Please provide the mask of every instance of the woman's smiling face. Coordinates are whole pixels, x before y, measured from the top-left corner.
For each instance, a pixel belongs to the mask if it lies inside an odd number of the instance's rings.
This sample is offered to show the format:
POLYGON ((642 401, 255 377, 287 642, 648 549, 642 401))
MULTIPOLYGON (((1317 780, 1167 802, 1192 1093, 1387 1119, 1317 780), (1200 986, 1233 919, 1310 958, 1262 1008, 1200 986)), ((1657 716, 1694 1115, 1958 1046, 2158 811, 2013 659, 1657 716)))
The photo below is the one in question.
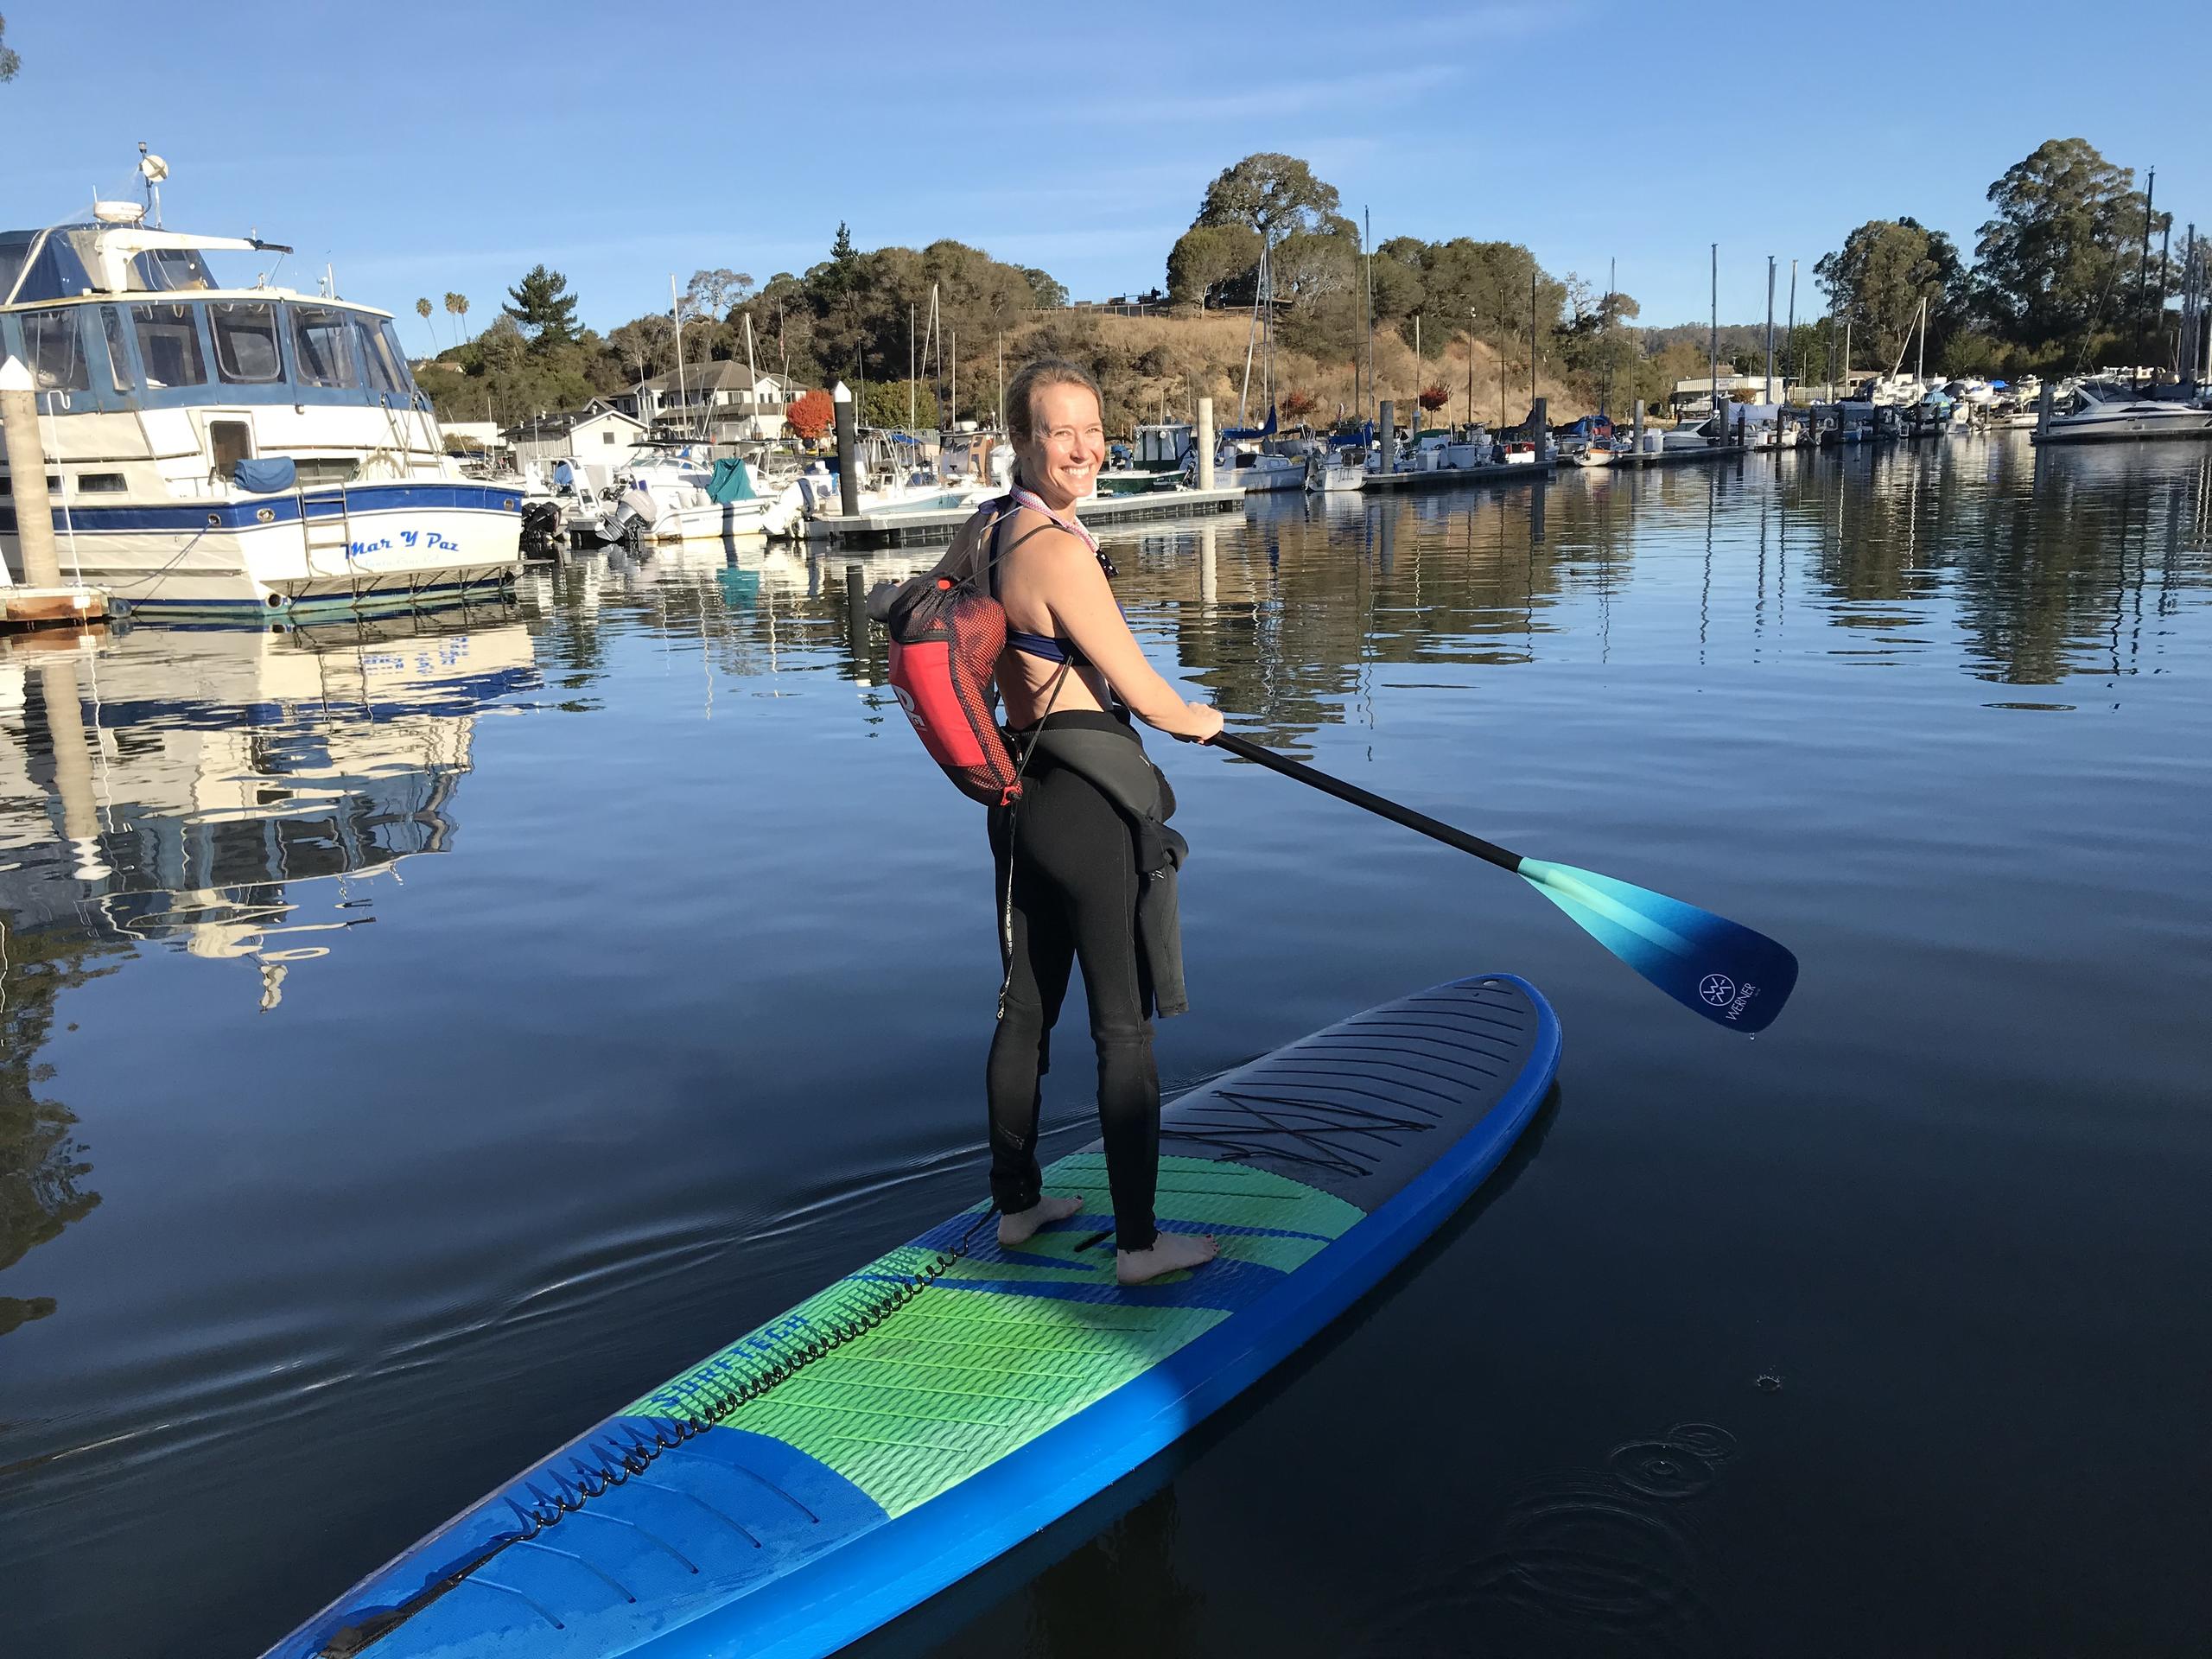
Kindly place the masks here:
POLYGON ((1072 501, 1090 495, 1105 453, 1103 418, 1096 399, 1086 385, 1055 383, 1037 389, 1032 396, 1032 438, 1020 448, 1023 481, 1050 501, 1072 501))

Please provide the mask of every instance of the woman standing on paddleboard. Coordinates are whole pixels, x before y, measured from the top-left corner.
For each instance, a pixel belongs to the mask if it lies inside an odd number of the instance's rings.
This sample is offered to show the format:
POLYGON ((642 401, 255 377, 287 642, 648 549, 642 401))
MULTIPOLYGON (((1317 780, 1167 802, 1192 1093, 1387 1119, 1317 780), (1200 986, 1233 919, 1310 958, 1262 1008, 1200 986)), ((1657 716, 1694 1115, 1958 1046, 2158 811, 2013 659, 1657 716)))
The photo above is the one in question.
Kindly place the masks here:
POLYGON ((1091 375, 1075 364, 1050 359, 1022 367, 1007 385, 1006 404, 1016 458, 1012 493, 1018 510, 995 528, 992 584, 1007 617, 1007 645, 996 671, 1014 748, 1027 756, 1020 798, 989 813, 1007 980, 988 1068, 992 1194, 1001 1211, 999 1241, 1010 1248, 1082 1209, 1081 1198, 1044 1195, 1037 1156, 1041 1075, 1073 962, 1080 960, 1098 1067, 1098 1108, 1115 1217, 1117 1277, 1130 1285, 1212 1260, 1215 1239, 1158 1232, 1155 1224, 1160 1104, 1150 1015, 1182 1011, 1172 887, 1181 839, 1162 825, 1173 804, 1136 740, 1128 715, 1177 737, 1206 742, 1223 729, 1222 715, 1210 705, 1187 702, 1146 661, 1111 592, 1112 567, 1072 511, 1092 490, 1106 452, 1100 392, 1091 375))

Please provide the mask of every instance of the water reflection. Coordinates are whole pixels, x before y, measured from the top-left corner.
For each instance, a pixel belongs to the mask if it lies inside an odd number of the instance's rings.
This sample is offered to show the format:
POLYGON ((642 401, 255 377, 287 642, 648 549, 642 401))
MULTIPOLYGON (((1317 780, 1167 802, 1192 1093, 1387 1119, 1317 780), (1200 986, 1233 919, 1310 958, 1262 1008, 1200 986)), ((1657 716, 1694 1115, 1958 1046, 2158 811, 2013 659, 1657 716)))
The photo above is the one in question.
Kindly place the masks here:
MULTIPOLYGON (((2024 442, 1999 439, 1747 459, 1713 467, 1577 473, 1552 483, 1381 499, 1350 495, 1253 499, 1242 519, 1183 521, 1110 531, 1124 601, 1138 629, 1247 724, 1281 741, 1362 717, 1376 672, 1427 665, 1495 668, 1673 652, 1653 625, 1686 628, 1700 658, 1777 654, 1796 622, 1796 647, 1878 665, 1932 657, 2002 684, 2053 684, 2075 674, 2136 672, 2162 649, 2157 622, 2212 579, 2207 559, 2212 457, 2054 451, 2039 458, 2024 442)), ((687 637, 728 677, 823 668, 825 649, 842 677, 880 688, 885 670, 881 638, 855 618, 855 595, 928 567, 938 549, 851 553, 735 543, 568 559, 532 588, 550 683, 582 691, 602 664, 595 623, 607 604, 674 642, 687 637)))
MULTIPOLYGON (((372 922, 377 881, 410 855, 448 850, 454 839, 453 794, 471 763, 474 718, 486 703, 537 684, 531 639, 520 617, 512 613, 281 632, 169 630, 32 635, 0 643, 0 1247, 1 1272, 99 1204, 73 1111, 38 1094, 59 995, 115 969, 140 948, 162 944, 206 962, 246 963, 258 1009, 278 1010, 289 974, 328 954, 348 930, 372 922)), ((49 1297, 0 1298, 0 1333, 54 1311, 49 1297)))

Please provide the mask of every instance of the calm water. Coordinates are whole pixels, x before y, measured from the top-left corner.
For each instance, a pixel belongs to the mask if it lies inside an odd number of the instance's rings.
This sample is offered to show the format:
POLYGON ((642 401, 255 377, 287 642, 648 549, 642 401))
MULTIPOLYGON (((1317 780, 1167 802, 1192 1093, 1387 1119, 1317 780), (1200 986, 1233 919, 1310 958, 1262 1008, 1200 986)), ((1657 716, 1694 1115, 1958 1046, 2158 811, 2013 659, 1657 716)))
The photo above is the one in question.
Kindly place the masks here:
MULTIPOLYGON (((1257 769, 1160 741, 1197 852, 1184 887, 1193 1014, 1160 1029, 1164 1072, 1195 1081, 1371 1002, 1474 969, 1517 969, 1548 989, 1568 1033, 1559 1095, 1485 1197, 1328 1337, 1098 1509, 870 1646, 951 1655, 2183 1653, 2210 1642, 2212 1084, 2212 452, 2051 454, 2037 477, 2024 443, 1957 444, 1389 503, 1292 503, 1116 542, 1132 620, 1160 664, 1213 693, 1238 727, 1484 836, 1680 894, 1777 935, 1804 963, 1791 1010, 1756 1042, 1721 1034, 1650 990, 1516 881, 1257 769), (1688 1423, 1713 1454, 1693 1465, 1648 1444, 1688 1423)), ((283 637, 139 628, 80 651, 48 638, 0 644, 0 1578, 11 1656, 248 1656, 422 1532, 608 1409, 977 1194, 981 1070, 996 973, 981 817, 929 769, 849 624, 843 566, 750 549, 533 575, 512 611, 283 637)), ((1059 1145, 1088 1137, 1085 1065, 1051 1078, 1059 1145)))

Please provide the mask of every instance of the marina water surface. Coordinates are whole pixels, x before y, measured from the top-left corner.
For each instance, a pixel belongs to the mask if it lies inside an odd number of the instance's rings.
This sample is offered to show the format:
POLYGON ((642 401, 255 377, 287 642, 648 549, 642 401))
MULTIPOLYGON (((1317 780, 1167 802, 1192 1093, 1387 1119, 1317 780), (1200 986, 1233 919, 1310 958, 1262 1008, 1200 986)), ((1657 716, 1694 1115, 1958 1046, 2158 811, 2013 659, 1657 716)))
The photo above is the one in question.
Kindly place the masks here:
MULTIPOLYGON (((2201 448, 2067 454, 1978 440, 1392 500, 1254 501, 1244 517, 1113 537, 1130 619, 1157 664, 1217 699, 1234 728, 1505 845, 1673 893, 1782 938, 1803 963, 1789 1012, 1756 1041, 1720 1033, 1654 993, 1517 881, 1244 763, 1155 739, 1195 851, 1183 886, 1192 1014, 1160 1029, 1163 1074, 1188 1085, 1373 1002, 1475 969, 1518 970, 1545 988, 1567 1033, 1556 1095, 1478 1202, 1326 1337, 1095 1510, 868 1646, 944 1655, 2183 1653, 2212 1630, 2203 1411, 2212 1272, 2212 474, 2201 448)), ((51 1659, 251 1655, 459 1507, 695 1358, 979 1195, 982 1065, 997 976, 982 817, 929 766, 884 684, 881 641, 855 632, 845 562, 747 544, 533 570, 512 607, 285 634, 155 629, 0 644, 0 1547, 9 1653, 51 1659)), ((1082 1015, 1070 1012, 1046 1098, 1058 1148, 1092 1135, 1082 1015)), ((916 567, 870 556, 860 586, 916 567)))

